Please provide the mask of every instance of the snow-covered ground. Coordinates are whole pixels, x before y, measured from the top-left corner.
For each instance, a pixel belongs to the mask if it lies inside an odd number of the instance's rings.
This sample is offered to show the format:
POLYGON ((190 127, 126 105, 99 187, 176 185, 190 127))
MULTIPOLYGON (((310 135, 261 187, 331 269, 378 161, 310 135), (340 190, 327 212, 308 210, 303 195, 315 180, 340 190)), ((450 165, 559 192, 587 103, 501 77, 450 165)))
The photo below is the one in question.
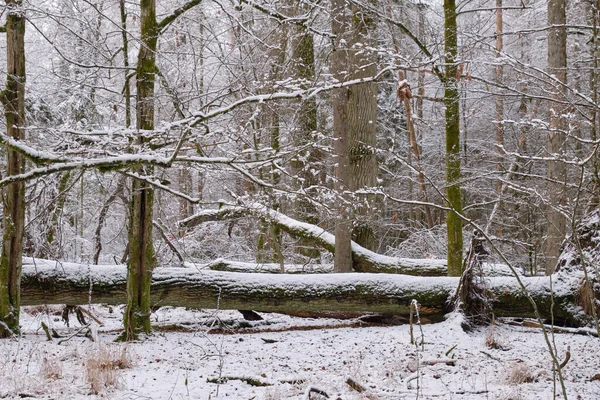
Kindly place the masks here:
MULTIPOLYGON (((18 340, 0 340, 0 398, 79 399, 105 398, 110 399, 325 399, 321 392, 333 399, 553 399, 555 389, 559 399, 560 385, 553 378, 552 363, 540 330, 503 324, 466 333, 460 328, 460 317, 455 315, 441 323, 414 327, 414 335, 419 346, 410 343, 409 325, 391 326, 347 327, 356 324, 354 320, 302 319, 276 314, 263 314, 264 321, 246 322, 238 312, 206 310, 196 311, 172 308, 161 308, 151 316, 155 325, 163 327, 141 342, 126 344, 112 343, 119 331, 123 309, 97 305, 91 309, 103 326, 91 322, 91 339, 82 335, 67 338, 82 327, 72 315, 70 329, 61 321, 60 308, 50 308, 49 312, 36 308, 25 308, 22 317, 24 336, 18 340), (41 327, 42 321, 65 337, 48 342, 41 327), (223 333, 213 333, 219 325, 223 333)), ((592 336, 558 333, 553 338, 562 361, 570 348, 570 358, 563 370, 569 399, 600 399, 600 340, 592 336)))

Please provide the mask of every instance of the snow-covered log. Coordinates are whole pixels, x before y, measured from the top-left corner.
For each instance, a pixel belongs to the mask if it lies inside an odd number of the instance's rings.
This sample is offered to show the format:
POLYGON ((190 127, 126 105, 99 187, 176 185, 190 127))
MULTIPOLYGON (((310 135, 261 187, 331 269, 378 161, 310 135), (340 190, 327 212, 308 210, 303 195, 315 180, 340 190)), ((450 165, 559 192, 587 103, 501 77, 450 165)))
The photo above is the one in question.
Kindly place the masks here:
MULTIPOLYGON (((312 241, 315 245, 333 253, 335 249, 335 239, 334 235, 315 225, 299 221, 277 211, 268 208, 260 204, 255 203, 249 206, 225 206, 215 210, 204 210, 179 222, 181 228, 190 228, 211 221, 217 221, 250 216, 258 216, 265 219, 293 237, 302 238, 312 241)), ((357 272, 392 273, 421 276, 442 276, 446 274, 446 261, 437 259, 415 259, 390 257, 378 254, 352 242, 353 264, 353 270, 357 272)))
MULTIPOLYGON (((407 316, 412 298, 420 303, 420 315, 434 319, 445 314, 447 300, 456 290, 458 278, 450 277, 421 277, 393 274, 350 273, 346 274, 271 274, 223 272, 206 269, 169 267, 156 269, 153 274, 152 293, 153 306, 177 306, 195 308, 250 309, 260 311, 293 312, 348 311, 386 313, 407 316)), ((91 266, 40 260, 25 259, 22 280, 22 305, 51 304, 82 304, 93 303, 122 304, 126 302, 126 267, 121 265, 91 266)), ((524 295, 520 290, 514 278, 496 277, 489 280, 490 290, 495 295, 494 308, 496 316, 533 317, 533 312, 524 295)), ((555 275, 553 279, 554 297, 554 317, 557 322, 576 324, 578 317, 575 313, 574 296, 579 279, 555 275)), ((543 317, 550 318, 552 300, 549 277, 523 278, 531 295, 536 301, 543 317)))
MULTIPOLYGON (((255 273, 270 273, 277 274, 281 273, 281 265, 278 263, 266 263, 246 262, 219 258, 207 264, 201 265, 216 271, 255 273)), ((325 263, 321 264, 285 264, 285 273, 290 274, 306 274, 333 273, 334 269, 332 263, 325 263)), ((489 277, 508 276, 513 276, 513 274, 505 264, 483 263, 482 266, 484 274, 489 277)), ((424 266, 426 262, 440 264, 445 263, 444 260, 423 259, 424 266)), ((409 259, 400 259, 399 262, 406 263, 409 259)), ((184 263, 193 267, 198 265, 191 263, 184 263)))
MULTIPOLYGON (((179 222, 181 228, 190 228, 208 222, 219 221, 256 215, 266 219, 293 237, 302 238, 312 241, 315 245, 333 253, 335 249, 335 239, 334 235, 315 225, 299 221, 279 212, 256 203, 248 207, 240 206, 224 206, 218 209, 204 210, 179 222)), ((424 259, 396 258, 378 254, 352 242, 353 262, 353 268, 356 272, 387 273, 421 276, 444 276, 447 272, 447 261, 440 259, 424 259)), ((236 272, 253 272, 280 273, 280 264, 259 264, 219 259, 209 264, 211 269, 216 270, 236 272)), ((286 267, 286 273, 324 273, 333 271, 333 265, 322 264, 324 265, 295 266, 286 267)), ((510 276, 513 274, 508 267, 502 264, 483 263, 483 267, 487 276, 510 276)))
MULTIPOLYGON (((210 269, 216 271, 254 273, 281 274, 281 265, 278 263, 268 263, 246 262, 219 258, 205 265, 210 269)), ((311 264, 285 264, 284 269, 286 274, 315 274, 334 273, 333 264, 329 263, 323 264, 311 264)), ((194 263, 185 263, 185 265, 194 267, 194 263)))

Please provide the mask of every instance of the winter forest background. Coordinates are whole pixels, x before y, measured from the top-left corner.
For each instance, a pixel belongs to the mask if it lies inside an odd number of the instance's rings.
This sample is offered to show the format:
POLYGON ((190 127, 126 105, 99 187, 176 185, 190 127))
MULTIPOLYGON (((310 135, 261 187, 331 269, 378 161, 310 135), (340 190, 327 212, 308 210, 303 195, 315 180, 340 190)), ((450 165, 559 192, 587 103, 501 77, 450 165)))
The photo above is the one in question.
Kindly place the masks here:
MULTIPOLYGON (((156 128, 140 133, 136 128, 136 59, 141 43, 139 4, 114 1, 27 2, 20 7, 26 16, 25 55, 27 70, 25 99, 26 135, 23 145, 45 152, 35 164, 27 160, 25 255, 78 262, 109 263, 121 260, 126 249, 132 175, 141 175, 127 155, 141 155, 147 163, 159 164, 179 149, 170 167, 159 166, 143 178, 156 190, 153 220, 156 252, 160 264, 177 263, 177 256, 161 237, 166 238, 186 260, 231 259, 269 261, 282 257, 288 262, 300 263, 329 261, 332 257, 283 234, 269 232, 267 224, 247 219, 207 223, 193 229, 180 229, 176 223, 202 210, 256 202, 334 232, 340 195, 335 188, 334 112, 332 105, 337 80, 331 66, 334 47, 331 6, 324 2, 199 2, 160 29, 157 46, 154 95, 156 128)), ((596 203, 596 15, 595 3, 573 2, 568 7, 566 84, 548 66, 548 36, 560 29, 548 27, 546 2, 495 3, 470 1, 457 3, 457 80, 460 132, 460 179, 464 217, 487 229, 506 256, 530 274, 545 270, 546 235, 553 210, 563 216, 562 234, 596 203), (565 174, 551 180, 548 167, 558 160, 565 174), (551 190, 557 184, 565 191, 557 202, 551 190), (561 137, 556 150, 548 139, 554 131, 561 137), (560 119, 561 128, 551 127, 553 116, 560 119)), ((376 158, 375 170, 364 173, 377 177, 353 194, 355 204, 369 203, 355 218, 373 230, 372 249, 378 253, 417 258, 446 258, 445 193, 447 186, 444 84, 438 75, 444 73, 444 9, 441 3, 383 2, 348 2, 349 29, 366 30, 342 49, 366 64, 349 63, 348 79, 374 78, 376 89, 357 101, 377 105, 363 108, 372 127, 367 148, 376 158), (405 80, 413 93, 406 105, 397 88, 405 80)), ((182 3, 157 3, 158 20, 171 15, 182 3)), ((4 16, 18 3, 8 2, 4 16)))
POLYGON ((447 259, 448 275, 460 275, 474 230, 489 240, 491 261, 509 262, 527 275, 554 272, 563 240, 598 205, 598 83, 598 5, 592 2, 532 1, 401 2, 397 1, 203 1, 177 2, 76 1, 22 2, 13 0, 3 8, 5 38, 0 56, 8 66, 6 90, 2 94, 7 128, 1 185, 5 188, 3 270, 8 278, 16 268, 9 259, 19 258, 19 232, 24 256, 89 264, 128 264, 132 279, 150 279, 139 269, 226 260, 301 265, 334 263, 336 272, 352 271, 351 239, 368 250, 398 258, 447 259), (285 215, 335 234, 335 255, 319 247, 310 233, 297 232, 295 222, 281 223, 285 215))
MULTIPOLYGON (((7 40, 2 42, 10 70, 22 56, 27 72, 7 71, 17 84, 24 79, 24 122, 11 120, 10 81, 4 94, 8 127, 2 186, 9 189, 23 184, 25 208, 22 249, 25 256, 89 264, 132 262, 133 246, 155 254, 157 265, 177 265, 184 261, 209 262, 217 259, 298 264, 332 263, 333 257, 308 238, 285 233, 256 209, 262 206, 336 234, 336 271, 351 271, 349 236, 368 250, 396 257, 448 259, 449 275, 459 275, 472 231, 481 230, 503 257, 528 275, 554 271, 563 238, 598 204, 597 135, 597 14, 596 3, 551 1, 510 3, 478 1, 437 3, 382 1, 167 2, 79 1, 33 2, 8 1, 3 10, 7 40), (18 37, 21 18, 25 18, 23 49, 15 48, 18 37), (204 223, 180 223, 208 209, 204 223)), ((9 202, 5 194, 4 221, 10 218, 9 202)))
POLYGON ((545 322, 579 326, 594 322, 595 329, 577 332, 598 336, 600 189, 599 128, 600 14, 598 1, 534 0, 401 1, 397 0, 239 0, 139 1, 111 0, 6 0, 0 11, 0 64, 7 81, 0 95, 4 113, 1 123, 2 252, 0 258, 0 337, 19 336, 21 304, 78 304, 97 303, 124 304, 121 340, 130 341, 150 332, 156 305, 204 308, 217 297, 222 309, 242 309, 245 318, 254 318, 250 310, 294 312, 375 312, 407 316, 417 312, 435 322, 453 306, 465 312, 468 323, 494 323, 496 316, 534 317, 565 399, 568 391, 561 372, 568 363, 548 338, 545 322), (324 272, 366 273, 318 275, 324 272))

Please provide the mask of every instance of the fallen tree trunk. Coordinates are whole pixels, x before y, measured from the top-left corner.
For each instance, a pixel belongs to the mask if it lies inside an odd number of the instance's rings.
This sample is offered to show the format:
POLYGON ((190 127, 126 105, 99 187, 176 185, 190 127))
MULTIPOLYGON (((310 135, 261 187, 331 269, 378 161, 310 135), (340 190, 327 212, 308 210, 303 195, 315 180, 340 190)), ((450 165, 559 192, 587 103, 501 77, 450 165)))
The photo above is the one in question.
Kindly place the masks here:
MULTIPOLYGON (((152 305, 157 306, 175 306, 195 308, 250 309, 258 311, 289 312, 351 311, 384 313, 398 315, 409 315, 412 298, 420 303, 419 314, 433 320, 440 318, 447 312, 446 304, 449 296, 455 293, 458 277, 419 277, 393 274, 309 274, 305 275, 238 273, 172 267, 156 269, 153 274, 152 289, 152 305)), ((72 305, 92 303, 121 304, 126 303, 126 266, 89 266, 40 260, 24 259, 22 286, 22 305, 55 304, 68 304, 72 305)), ((552 318, 551 305, 554 300, 553 314, 555 322, 570 325, 579 325, 581 316, 574 312, 575 295, 578 278, 553 276, 554 296, 551 294, 549 277, 522 278, 536 302, 543 318, 552 318)), ((496 316, 535 317, 524 293, 519 288, 514 278, 499 277, 490 279, 490 290, 494 297, 493 307, 496 316)))
MULTIPOLYGON (((255 215, 263 218, 291 236, 312 241, 315 245, 333 253, 335 252, 335 236, 318 226, 296 220, 286 215, 256 203, 249 206, 224 206, 219 209, 211 210, 204 210, 179 222, 179 226, 183 228, 190 228, 211 221, 220 221, 235 218, 246 217, 255 215)), ((357 272, 388 273, 393 273, 420 276, 443 276, 447 273, 446 261, 437 259, 420 259, 396 258, 378 254, 352 242, 353 270, 357 272)))
MULTIPOLYGON (((209 263, 201 265, 215 271, 254 273, 262 273, 281 274, 281 265, 278 263, 266 263, 246 262, 219 258, 209 263)), ((333 264, 285 264, 285 274, 322 274, 334 272, 333 264)), ((486 277, 509 276, 514 276, 509 268, 504 264, 482 263, 482 269, 486 277)), ((431 259, 426 261, 442 264, 446 260, 435 260, 431 259)), ((187 266, 193 267, 197 267, 199 264, 190 263, 186 263, 187 266)), ((409 259, 400 259, 399 262, 405 262, 409 259)), ((387 273, 401 273, 395 271, 387 273)), ((415 274, 404 274, 407 275, 417 275, 415 274)), ((428 271, 432 273, 433 269, 428 271)))
MULTIPOLYGON (((281 274, 281 265, 278 263, 267 263, 245 262, 219 258, 207 264, 205 266, 214 271, 238 272, 247 273, 254 273, 277 274, 281 274)), ((285 274, 321 274, 334 273, 333 264, 285 264, 285 274)), ((187 263, 188 266, 193 266, 193 263, 187 263)))
MULTIPOLYGON (((256 203, 249 206, 224 206, 218 209, 204 210, 179 222, 179 226, 183 228, 191 228, 207 222, 220 221, 257 215, 263 218, 291 236, 297 238, 302 238, 332 253, 335 253, 335 236, 318 226, 296 220, 286 215, 256 203)), ((353 270, 357 272, 382 273, 401 274, 419 276, 445 276, 447 272, 447 261, 440 259, 419 259, 390 257, 376 253, 352 242, 351 247, 352 252, 353 270)), ((257 272, 280 273, 280 264, 254 264, 220 259, 210 264, 211 269, 236 272, 257 272)), ((506 266, 501 264, 483 263, 483 268, 487 276, 512 276, 511 270, 506 266)), ((321 273, 330 272, 334 269, 331 265, 313 266, 307 268, 299 266, 289 267, 289 273, 306 273, 306 269, 312 273, 321 273)))

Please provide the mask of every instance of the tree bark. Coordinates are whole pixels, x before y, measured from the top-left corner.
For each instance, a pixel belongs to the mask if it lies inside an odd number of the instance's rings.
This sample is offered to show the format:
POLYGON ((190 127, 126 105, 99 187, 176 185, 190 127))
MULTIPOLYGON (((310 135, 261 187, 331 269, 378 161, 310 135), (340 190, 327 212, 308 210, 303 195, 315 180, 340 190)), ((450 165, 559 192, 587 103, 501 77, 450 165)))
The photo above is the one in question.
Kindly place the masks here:
POLYGON ((426 184, 425 175, 423 171, 421 159, 421 150, 417 138, 415 128, 412 117, 412 110, 410 102, 412 95, 403 71, 398 71, 399 85, 397 92, 398 97, 404 106, 406 122, 408 133, 408 140, 410 149, 414 158, 415 163, 414 167, 416 171, 421 195, 421 201, 425 202, 424 207, 426 222, 429 229, 433 228, 434 224, 430 206, 428 205, 429 201, 426 184))
MULTIPOLYGON (((132 183, 132 194, 129 230, 129 242, 127 292, 127 306, 124 315, 124 329, 123 340, 135 340, 140 332, 147 333, 151 332, 150 313, 150 284, 152 277, 152 271, 155 265, 155 257, 152 238, 154 193, 152 188, 146 181, 134 179, 132 183)), ((142 130, 154 130, 154 89, 156 70, 156 56, 158 28, 156 19, 155 0, 142 0, 140 4, 141 10, 141 43, 138 55, 136 76, 137 98, 137 129, 142 130)), ((141 175, 152 175, 154 169, 149 166, 135 168, 135 172, 141 175)), ((145 142, 141 135, 136 144, 141 145, 145 142)))
MULTIPOLYGON (((348 102, 349 90, 346 86, 332 90, 333 115, 334 165, 335 182, 334 186, 339 200, 336 205, 338 212, 335 224, 335 244, 334 267, 335 272, 350 272, 352 268, 352 254, 351 245, 353 212, 351 202, 349 197, 350 183, 348 120, 348 102)), ((330 68, 333 78, 340 82, 347 80, 348 56, 346 42, 348 27, 348 16, 346 12, 346 0, 331 0, 332 32, 335 36, 334 46, 330 59, 330 68)))
MULTIPOLYGON (((129 67, 129 62, 127 28, 127 13, 125 4, 125 0, 120 0, 119 2, 121 22, 122 36, 122 42, 123 66, 127 68, 129 67)), ((123 95, 125 102, 125 125, 128 129, 131 125, 131 96, 130 81, 126 74, 123 90, 123 95)))
MULTIPOLYGON (((317 121, 317 102, 315 97, 302 100, 298 111, 297 126, 291 134, 294 145, 298 148, 303 148, 310 145, 314 145, 296 156, 289 162, 294 177, 294 187, 309 196, 315 195, 315 188, 323 183, 323 173, 315 173, 322 165, 324 158, 324 153, 319 149, 317 133, 318 126, 317 121)), ((301 80, 300 87, 307 90, 315 78, 314 36, 303 26, 296 29, 296 35, 292 40, 292 66, 295 78, 301 80)), ((299 220, 314 224, 318 223, 318 210, 316 205, 307 198, 300 197, 295 200, 295 215, 299 220)), ((295 247, 296 252, 312 259, 320 259, 320 251, 301 239, 295 247)), ((308 8, 305 4, 297 4, 295 14, 299 15, 308 8)))
MULTIPOLYGON (((497 64, 495 68, 496 75, 495 77, 499 88, 503 81, 503 67, 502 62, 503 40, 503 19, 502 0, 496 0, 496 59, 497 64)), ((496 144, 500 146, 504 145, 504 132, 503 128, 504 112, 504 99, 502 95, 497 95, 496 98, 495 110, 496 116, 496 144)), ((497 168, 498 173, 500 174, 504 171, 502 150, 497 148, 498 157, 497 168)), ((497 193, 500 194, 502 188, 502 184, 501 180, 498 180, 495 186, 497 193)), ((501 237, 501 231, 499 231, 500 235, 501 237)))
POLYGON ((70 182, 71 172, 69 171, 60 176, 60 177, 57 189, 56 201, 56 205, 50 213, 51 214, 49 222, 46 229, 46 243, 44 243, 40 252, 40 258, 59 259, 63 257, 62 251, 62 239, 59 243, 58 250, 54 243, 56 238, 57 232, 60 236, 60 219, 63 214, 64 208, 67 198, 67 192, 74 182, 70 182))
MULTIPOLYGON (((19 333, 20 288, 22 262, 25 211, 25 182, 15 182, 7 185, 3 192, 3 223, 2 254, 0 258, 0 337, 9 337, 19 333)), ((26 73, 25 68, 25 48, 24 44, 25 30, 25 13, 20 0, 7 0, 6 35, 7 69, 6 89, 1 94, 6 119, 7 135, 17 140, 24 140, 25 110, 24 102, 26 73)), ((12 148, 7 148, 7 175, 18 175, 24 172, 25 165, 23 156, 12 148)))
MULTIPOLYGON (((191 268, 157 268, 153 273, 151 306, 172 306, 196 308, 241 309, 276 312, 312 312, 333 311, 374 312, 409 316, 411 299, 416 299, 420 305, 419 312, 421 316, 433 319, 442 317, 447 311, 447 300, 456 290, 458 277, 414 277, 402 275, 374 274, 289 275, 285 274, 270 275, 221 272, 191 268)), ((93 303, 122 304, 126 301, 126 270, 124 266, 91 266, 87 268, 81 265, 40 260, 28 260, 24 265, 22 285, 23 291, 23 305, 54 304, 88 304, 91 284, 91 298, 93 303)), ((558 323, 577 325, 581 322, 573 311, 575 302, 574 295, 579 279, 564 280, 563 284, 569 286, 551 296, 550 283, 546 277, 522 278, 544 318, 550 318, 552 303, 554 320, 558 323)), ((513 277, 489 278, 489 290, 495 297, 492 304, 495 316, 534 317, 533 312, 513 277)))
MULTIPOLYGON (((369 82, 354 85, 348 89, 347 117, 349 168, 349 188, 354 194, 354 212, 352 238, 355 242, 370 250, 375 251, 377 246, 374 224, 375 207, 374 200, 374 195, 358 195, 357 191, 363 189, 369 189, 377 186, 377 177, 378 165, 376 157, 377 105, 378 86, 376 82, 369 82)), ((352 6, 349 38, 350 46, 348 53, 349 80, 374 77, 377 73, 377 53, 370 48, 377 46, 377 25, 372 15, 366 13, 356 6, 352 6)))
POLYGON ((566 0, 549 0, 548 5, 548 23, 550 27, 548 34, 548 73, 553 76, 559 82, 552 82, 551 96, 554 101, 549 104, 550 122, 550 129, 548 133, 548 151, 555 160, 549 161, 547 167, 548 182, 547 187, 548 204, 547 213, 547 234, 545 251, 546 267, 546 274, 550 275, 554 272, 560 253, 560 246, 566 234, 566 218, 560 208, 566 205, 566 165, 562 159, 566 146, 566 132, 568 128, 565 116, 566 110, 558 101, 564 99, 566 92, 567 73, 566 30, 566 0))
POLYGON ((447 205, 453 209, 446 212, 448 255, 448 276, 460 276, 462 272, 463 248, 462 218, 458 215, 462 213, 462 202, 460 184, 461 167, 460 152, 460 122, 458 82, 459 74, 456 62, 457 52, 457 34, 456 5, 455 0, 444 0, 445 28, 444 32, 445 44, 445 58, 446 68, 443 82, 444 89, 446 147, 446 191, 447 205))

